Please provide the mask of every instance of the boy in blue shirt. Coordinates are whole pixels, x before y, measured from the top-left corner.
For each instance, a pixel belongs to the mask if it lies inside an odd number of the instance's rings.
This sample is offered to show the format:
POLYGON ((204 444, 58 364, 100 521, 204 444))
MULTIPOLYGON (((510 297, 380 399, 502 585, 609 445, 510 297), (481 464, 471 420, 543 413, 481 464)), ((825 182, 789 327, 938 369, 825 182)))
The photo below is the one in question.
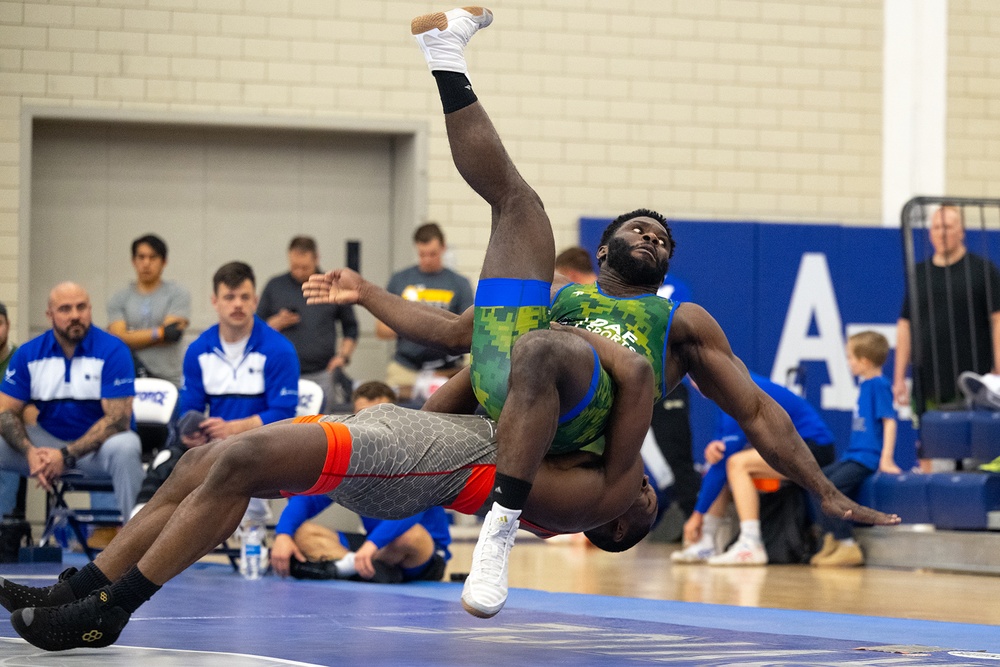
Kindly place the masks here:
MULTIPOLYGON (((840 491, 851 497, 855 496, 865 480, 877 471, 893 474, 902 472, 894 460, 897 424, 890 381, 882 375, 882 367, 888 355, 889 345, 884 336, 871 330, 852 335, 847 342, 847 361, 852 373, 860 378, 858 402, 854 412, 849 446, 839 460, 823 468, 823 472, 840 491)), ((859 566, 864 564, 864 558, 860 548, 853 538, 853 524, 848 521, 828 517, 817 511, 818 520, 825 533, 822 549, 809 561, 813 566, 859 566)))

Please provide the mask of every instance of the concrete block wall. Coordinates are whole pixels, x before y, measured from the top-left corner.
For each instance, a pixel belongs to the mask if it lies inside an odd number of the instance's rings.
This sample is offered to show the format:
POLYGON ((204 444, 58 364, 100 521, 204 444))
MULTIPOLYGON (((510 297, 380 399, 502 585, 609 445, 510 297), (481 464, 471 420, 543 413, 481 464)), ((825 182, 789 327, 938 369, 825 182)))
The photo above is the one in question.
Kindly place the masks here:
MULTIPOLYGON (((865 0, 626 0, 615 3, 574 0, 497 0, 495 25, 477 37, 469 55, 473 81, 526 178, 539 190, 552 217, 559 247, 573 243, 579 215, 611 215, 640 206, 655 207, 672 216, 878 224, 880 217, 882 4, 865 0)), ((25 105, 241 115, 431 120, 427 217, 443 222, 464 273, 475 278, 486 242, 482 231, 489 211, 459 179, 449 159, 435 86, 409 36, 409 18, 440 7, 408 0, 56 0, 0 1, 0 294, 17 322, 17 256, 22 157, 20 113, 25 105)), ((988 92, 998 89, 1000 6, 988 0, 953 0, 951 13, 948 187, 956 193, 986 195, 997 181, 998 103, 988 92)))

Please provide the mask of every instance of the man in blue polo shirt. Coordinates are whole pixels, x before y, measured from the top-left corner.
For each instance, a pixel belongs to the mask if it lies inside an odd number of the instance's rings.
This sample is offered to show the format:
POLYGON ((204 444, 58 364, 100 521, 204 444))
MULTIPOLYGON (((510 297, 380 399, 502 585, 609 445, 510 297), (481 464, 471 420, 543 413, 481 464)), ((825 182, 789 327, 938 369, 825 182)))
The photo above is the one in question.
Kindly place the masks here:
POLYGON ((111 477, 118 506, 126 517, 134 504, 142 480, 141 445, 138 435, 130 429, 134 391, 134 368, 129 350, 119 339, 93 326, 89 295, 81 286, 68 282, 57 285, 50 292, 46 314, 53 328, 19 347, 11 360, 0 389, 0 468, 32 476, 46 489, 67 470, 75 468, 88 473, 105 474, 111 477), (39 409, 38 425, 26 427, 23 417, 24 408, 30 401, 39 409))

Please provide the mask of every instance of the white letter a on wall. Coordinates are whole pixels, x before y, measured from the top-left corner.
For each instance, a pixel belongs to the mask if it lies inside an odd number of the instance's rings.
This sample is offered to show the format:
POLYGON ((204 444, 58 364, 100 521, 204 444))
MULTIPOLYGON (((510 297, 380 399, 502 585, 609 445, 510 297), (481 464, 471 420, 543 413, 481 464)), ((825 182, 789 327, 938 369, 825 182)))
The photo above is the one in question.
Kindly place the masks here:
POLYGON ((831 383, 822 387, 821 408, 829 410, 853 410, 856 399, 856 388, 846 362, 842 321, 831 279, 825 253, 805 253, 802 257, 780 339, 771 375, 771 380, 784 386, 787 370, 797 367, 804 360, 825 362, 831 383), (816 323, 816 335, 809 335, 811 321, 816 323))

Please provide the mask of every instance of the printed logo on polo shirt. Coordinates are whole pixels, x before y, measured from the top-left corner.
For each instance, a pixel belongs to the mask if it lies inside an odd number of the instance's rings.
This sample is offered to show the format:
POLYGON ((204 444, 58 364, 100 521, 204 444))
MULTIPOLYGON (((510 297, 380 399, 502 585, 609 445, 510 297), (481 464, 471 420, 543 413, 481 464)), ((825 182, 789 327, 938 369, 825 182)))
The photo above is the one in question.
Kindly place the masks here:
POLYGON ((16 369, 10 368, 5 372, 4 381, 9 381, 15 375, 16 371, 16 369))
POLYGON ((133 383, 133 380, 129 378, 115 378, 113 385, 116 387, 133 383))

